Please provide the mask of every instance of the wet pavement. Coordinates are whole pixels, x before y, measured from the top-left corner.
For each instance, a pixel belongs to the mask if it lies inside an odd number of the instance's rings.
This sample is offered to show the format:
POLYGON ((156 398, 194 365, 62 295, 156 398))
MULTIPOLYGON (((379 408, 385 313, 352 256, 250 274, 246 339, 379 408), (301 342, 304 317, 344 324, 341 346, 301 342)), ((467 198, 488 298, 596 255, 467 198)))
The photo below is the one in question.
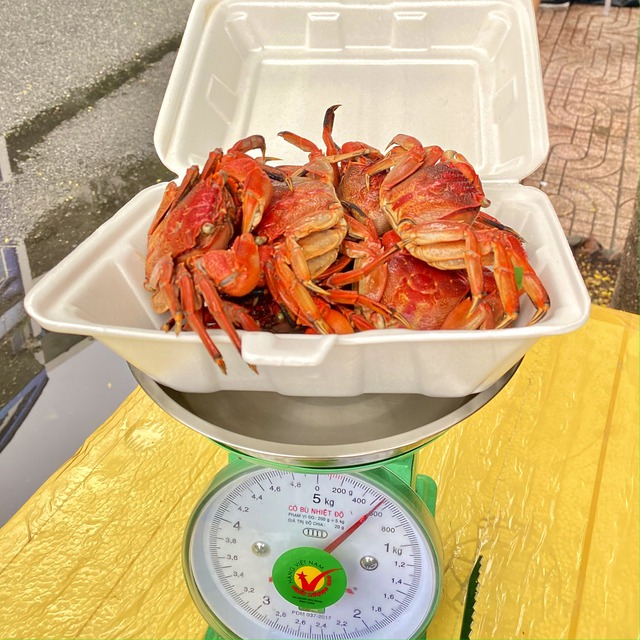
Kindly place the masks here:
MULTIPOLYGON (((106 5, 91 1, 59 0, 19 13, 8 4, 0 5, 0 21, 9 35, 2 44, 4 73, 0 79, 0 197, 2 238, 0 268, 0 359, 4 372, 0 385, 0 486, 7 487, 0 502, 0 525, 72 454, 136 386, 125 362, 94 341, 41 331, 24 313, 22 302, 26 290, 142 188, 174 177, 157 159, 153 145, 153 129, 191 3, 179 0, 106 5)), ((637 213, 638 160, 637 155, 638 108, 637 9, 612 8, 607 17, 599 6, 575 5, 539 11, 538 20, 551 143, 548 160, 524 182, 542 189, 551 197, 595 303, 637 311, 637 240, 625 247, 625 239, 637 213), (626 280, 635 273, 635 292, 612 296, 622 269, 626 280)))
MULTIPOLYGON (((125 362, 97 341, 82 340, 58 356, 36 366, 19 367, 22 372, 29 370, 33 376, 24 386, 16 385, 20 392, 10 405, 10 412, 14 417, 13 426, 18 426, 13 433, 7 429, 1 436, 9 440, 0 455, 0 486, 4 488, 0 495, 0 526, 67 460, 74 454, 90 434, 110 416, 126 396, 135 389, 136 384, 125 362), (25 412, 24 421, 19 420, 20 412, 25 412)), ((4 444, 0 438, 0 447, 4 444)))

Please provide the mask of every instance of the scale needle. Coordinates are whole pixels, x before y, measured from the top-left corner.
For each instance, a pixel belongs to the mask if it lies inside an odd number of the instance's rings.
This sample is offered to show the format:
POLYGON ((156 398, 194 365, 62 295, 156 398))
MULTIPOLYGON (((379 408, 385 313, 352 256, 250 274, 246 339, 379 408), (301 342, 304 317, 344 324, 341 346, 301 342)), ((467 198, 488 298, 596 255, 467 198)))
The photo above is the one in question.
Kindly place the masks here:
POLYGON ((369 512, 364 515, 324 548, 323 550, 328 553, 333 552, 336 548, 356 531, 371 515, 385 500, 384 496, 378 503, 371 508, 369 512))

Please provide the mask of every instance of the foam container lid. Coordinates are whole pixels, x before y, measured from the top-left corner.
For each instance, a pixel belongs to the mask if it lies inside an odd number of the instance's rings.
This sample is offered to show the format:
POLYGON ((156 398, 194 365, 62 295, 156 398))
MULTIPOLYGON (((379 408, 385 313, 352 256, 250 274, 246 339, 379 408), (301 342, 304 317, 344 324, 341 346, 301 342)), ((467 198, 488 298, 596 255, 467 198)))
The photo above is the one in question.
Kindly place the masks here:
POLYGON ((179 175, 191 164, 202 165, 210 150, 218 146, 226 148, 250 133, 261 133, 268 141, 268 155, 288 159, 296 150, 276 135, 284 128, 319 142, 324 111, 332 104, 344 105, 336 114, 335 138, 339 143, 357 138, 383 149, 397 133, 408 133, 426 143, 460 151, 469 159, 483 180, 520 180, 535 170, 546 157, 549 146, 535 17, 529 0, 452 0, 425 2, 299 2, 195 0, 155 129, 155 147, 162 162, 179 175))
POLYGON ((47 330, 94 336, 159 383, 186 393, 237 389, 269 391, 302 396, 353 396, 365 393, 408 393, 460 397, 487 389, 515 364, 539 338, 575 330, 588 319, 590 300, 551 202, 542 191, 518 184, 545 159, 549 146, 534 13, 528 0, 441 0, 422 2, 307 2, 195 0, 155 129, 155 145, 161 161, 180 176, 193 163, 201 166, 212 148, 228 148, 244 136, 261 133, 267 141, 267 154, 290 163, 304 162, 305 155, 276 136, 279 131, 287 129, 321 144, 322 119, 327 106, 339 103, 333 135, 338 144, 357 139, 382 149, 400 132, 463 153, 477 169, 492 205, 486 211, 524 236, 529 259, 551 296, 551 310, 538 325, 525 326, 534 311, 526 299, 517 325, 498 331, 415 331, 395 329, 323 336, 242 332, 242 360, 221 330, 210 331, 227 364, 228 376, 221 373, 193 332, 165 333, 160 326, 167 319, 152 312, 149 293, 143 287, 147 231, 166 185, 155 185, 141 192, 38 283, 24 301, 28 311, 47 330), (246 362, 258 365, 259 376, 250 370, 246 362))

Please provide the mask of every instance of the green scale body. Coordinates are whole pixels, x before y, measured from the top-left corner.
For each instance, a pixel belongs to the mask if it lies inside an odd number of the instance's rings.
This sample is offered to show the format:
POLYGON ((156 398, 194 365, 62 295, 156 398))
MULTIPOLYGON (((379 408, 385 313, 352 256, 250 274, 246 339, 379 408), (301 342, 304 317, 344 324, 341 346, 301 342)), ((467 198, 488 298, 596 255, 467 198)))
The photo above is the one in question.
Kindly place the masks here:
POLYGON ((185 535, 183 562, 187 585, 199 610, 209 625, 206 639, 329 638, 422 638, 436 609, 441 592, 442 546, 434 518, 437 485, 430 477, 414 473, 414 453, 357 468, 320 470, 257 462, 231 453, 229 465, 217 474, 191 516, 185 535))

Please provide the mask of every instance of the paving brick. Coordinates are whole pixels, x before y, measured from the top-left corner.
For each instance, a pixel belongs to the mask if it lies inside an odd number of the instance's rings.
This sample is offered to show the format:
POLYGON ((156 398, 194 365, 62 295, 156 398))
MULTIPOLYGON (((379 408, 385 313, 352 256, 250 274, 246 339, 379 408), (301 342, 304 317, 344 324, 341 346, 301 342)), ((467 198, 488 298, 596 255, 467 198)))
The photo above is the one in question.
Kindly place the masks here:
POLYGON ((605 17, 601 6, 580 5, 572 4, 567 10, 540 10, 537 19, 550 140, 550 150, 546 162, 523 183, 541 187, 550 196, 565 232, 572 235, 595 236, 605 249, 618 250, 622 248, 632 217, 629 213, 635 204, 638 179, 638 154, 637 143, 638 121, 638 9, 614 8, 605 17))
MULTIPOLYGON (((570 225, 574 215, 575 204, 571 198, 557 193, 548 194, 553 205, 560 220, 565 223, 570 225)), ((565 228, 563 223, 563 227, 567 233, 571 228, 565 228)))

